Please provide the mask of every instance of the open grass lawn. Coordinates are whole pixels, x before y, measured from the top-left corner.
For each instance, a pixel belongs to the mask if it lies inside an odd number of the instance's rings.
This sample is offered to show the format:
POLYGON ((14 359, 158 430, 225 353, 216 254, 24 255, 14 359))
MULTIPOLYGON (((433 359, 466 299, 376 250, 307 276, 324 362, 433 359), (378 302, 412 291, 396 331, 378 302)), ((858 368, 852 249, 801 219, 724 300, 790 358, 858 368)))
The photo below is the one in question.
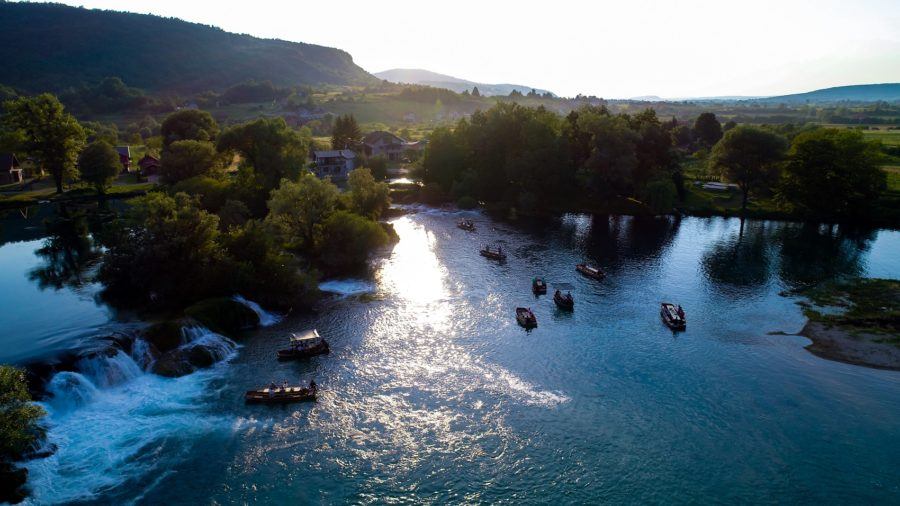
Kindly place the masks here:
POLYGON ((887 181, 888 191, 900 193, 900 166, 884 166, 883 169, 887 174, 887 181))
MULTIPOLYGON (((0 188, 0 203, 30 203, 42 200, 54 200, 57 196, 54 183, 52 177, 45 177, 31 185, 24 191, 14 191, 20 185, 10 185, 0 188)), ((139 182, 135 173, 121 174, 107 190, 107 194, 112 195, 151 190, 156 184, 148 182, 139 182)), ((79 183, 72 185, 68 185, 63 194, 63 198, 69 198, 81 196, 96 195, 95 189, 86 185, 79 183)))
POLYGON ((900 146, 900 130, 883 130, 864 130, 863 133, 865 139, 872 140, 880 140, 885 145, 900 146))

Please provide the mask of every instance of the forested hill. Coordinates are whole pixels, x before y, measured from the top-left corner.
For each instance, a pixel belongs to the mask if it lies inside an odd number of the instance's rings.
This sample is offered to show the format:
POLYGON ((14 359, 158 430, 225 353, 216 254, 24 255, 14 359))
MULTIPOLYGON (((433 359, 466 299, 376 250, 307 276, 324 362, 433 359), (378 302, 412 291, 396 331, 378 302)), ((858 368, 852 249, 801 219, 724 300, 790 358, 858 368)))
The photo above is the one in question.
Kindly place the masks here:
POLYGON ((4 66, 0 83, 30 92, 57 91, 74 86, 95 84, 108 76, 119 77, 130 85, 150 91, 188 93, 220 89, 249 80, 270 81, 275 85, 362 84, 377 80, 355 64, 349 54, 341 50, 308 44, 266 39, 226 32, 218 28, 157 16, 77 8, 62 5, 0 2, 0 59, 4 66))
POLYGON ((814 102, 818 103, 829 102, 869 102, 882 101, 891 102, 900 101, 900 83, 887 83, 883 84, 874 84, 842 86, 823 89, 803 93, 757 99, 763 102, 794 103, 814 102))

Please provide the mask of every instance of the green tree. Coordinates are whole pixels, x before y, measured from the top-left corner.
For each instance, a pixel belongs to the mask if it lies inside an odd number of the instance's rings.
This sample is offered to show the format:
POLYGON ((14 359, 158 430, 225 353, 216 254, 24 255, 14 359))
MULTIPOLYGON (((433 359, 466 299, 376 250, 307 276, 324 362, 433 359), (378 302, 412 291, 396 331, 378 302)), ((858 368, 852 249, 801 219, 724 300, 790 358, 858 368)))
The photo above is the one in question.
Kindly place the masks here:
POLYGON ((383 212, 387 210, 391 203, 389 186, 385 183, 376 181, 368 168, 359 168, 349 172, 348 181, 353 211, 361 215, 377 220, 383 212))
POLYGON ((779 199, 795 210, 810 218, 841 221, 863 219, 870 216, 873 206, 886 186, 886 175, 881 169, 881 146, 876 142, 867 142, 860 131, 843 129, 823 128, 799 134, 793 141, 779 190, 779 199))
POLYGON ((62 104, 54 95, 46 93, 35 97, 22 97, 5 103, 6 113, 4 119, 13 129, 21 130, 22 149, 53 175, 57 193, 62 193, 64 178, 73 177, 77 174, 75 166, 76 160, 85 140, 85 132, 76 119, 70 114, 66 112, 62 104))
POLYGON ((220 135, 217 147, 219 151, 237 151, 261 179, 260 183, 267 191, 276 187, 283 178, 294 180, 305 165, 311 142, 307 129, 305 135, 290 129, 282 118, 264 118, 230 128, 220 135))
POLYGON ((365 166, 370 169, 374 178, 377 180, 384 180, 387 176, 387 171, 388 161, 382 154, 368 159, 365 166))
POLYGON ((180 140, 172 143, 162 154, 160 162, 160 174, 163 181, 168 184, 173 184, 192 177, 211 174, 218 165, 218 155, 212 143, 198 140, 180 140))
POLYGON ((322 180, 308 173, 300 176, 297 182, 282 180, 280 186, 271 192, 271 196, 267 204, 269 211, 266 221, 280 231, 283 241, 291 247, 311 247, 314 243, 316 226, 321 224, 334 210, 338 201, 339 191, 330 181, 322 180))
POLYGON ((217 241, 219 236, 218 217, 201 209, 195 199, 184 193, 170 196, 157 191, 132 200, 124 223, 110 234, 106 241, 107 252, 98 277, 105 286, 104 296, 116 305, 160 309, 179 308, 206 297, 223 294, 227 289, 227 277, 223 271, 223 253, 217 241))
POLYGON ((188 140, 210 142, 215 140, 219 133, 219 128, 214 118, 207 111, 185 109, 173 113, 166 117, 160 128, 164 147, 167 147, 174 142, 188 140))
POLYGON ((107 188, 121 171, 122 167, 118 153, 113 146, 103 140, 97 140, 86 146, 79 156, 78 163, 81 180, 93 185, 99 194, 104 194, 107 188))
POLYGON ((33 403, 27 388, 26 376, 23 370, 7 365, 0 365, 0 461, 18 460, 44 431, 37 423, 45 414, 44 410, 37 405, 33 403))
POLYGON ((331 272, 347 271, 363 267, 370 253, 376 249, 385 245, 389 242, 389 237, 383 228, 377 223, 355 214, 345 211, 335 211, 323 223, 317 242, 318 261, 331 272))
POLYGON ((730 129, 713 148, 710 159, 711 167, 722 175, 729 181, 737 184, 742 191, 742 216, 746 211, 748 199, 751 192, 774 181, 777 177, 780 162, 783 160, 787 146, 784 138, 767 130, 744 125, 730 129))
POLYGON ((707 147, 711 147, 717 143, 723 136, 722 126, 716 117, 714 113, 708 112, 704 112, 699 115, 695 121, 693 128, 694 137, 707 147))
POLYGON ((471 95, 474 97, 481 97, 481 94, 477 87, 478 86, 474 86, 472 90, 471 95))
POLYGON ((335 120, 332 132, 332 139, 331 144, 333 149, 352 149, 360 140, 362 136, 359 126, 354 116, 352 114, 339 116, 335 120))

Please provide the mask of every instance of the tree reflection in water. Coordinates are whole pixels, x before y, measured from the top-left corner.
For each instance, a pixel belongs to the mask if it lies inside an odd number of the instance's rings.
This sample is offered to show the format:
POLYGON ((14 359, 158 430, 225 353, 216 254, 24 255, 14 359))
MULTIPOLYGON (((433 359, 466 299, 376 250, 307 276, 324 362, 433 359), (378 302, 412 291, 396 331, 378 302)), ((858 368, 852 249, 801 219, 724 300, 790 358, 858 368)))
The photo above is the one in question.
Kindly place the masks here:
POLYGON ((55 217, 44 221, 48 234, 42 247, 35 252, 44 262, 29 273, 29 279, 37 283, 41 289, 52 288, 58 290, 64 287, 78 287, 90 281, 85 274, 101 256, 101 251, 95 245, 90 233, 88 214, 83 209, 60 204, 55 217))

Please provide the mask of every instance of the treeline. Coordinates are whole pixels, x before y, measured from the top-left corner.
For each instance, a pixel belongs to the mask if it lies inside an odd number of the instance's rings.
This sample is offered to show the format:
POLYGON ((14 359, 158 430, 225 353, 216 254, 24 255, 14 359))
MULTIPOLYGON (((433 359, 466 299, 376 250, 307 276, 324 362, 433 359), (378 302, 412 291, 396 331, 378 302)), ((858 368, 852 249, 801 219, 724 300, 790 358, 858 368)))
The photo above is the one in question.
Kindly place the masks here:
MULTIPOLYGON (((159 127, 162 143, 160 165, 161 190, 130 201, 129 211, 93 235, 105 251, 99 273, 105 296, 114 305, 153 310, 178 310, 202 299, 240 293, 272 306, 296 306, 316 291, 314 282, 320 273, 335 274, 364 268, 370 252, 390 242, 393 230, 376 222, 390 204, 388 185, 376 181, 367 167, 351 172, 347 192, 342 192, 328 180, 319 180, 306 169, 311 140, 308 130, 294 131, 281 119, 260 119, 221 130, 214 118, 203 110, 182 110, 169 115, 159 127)), ((51 172, 61 193, 64 181, 75 179, 95 187, 101 195, 122 169, 116 150, 102 138, 88 143, 86 131, 55 97, 46 93, 36 97, 22 97, 5 103, 0 136, 19 141, 16 150, 51 172)))
POLYGON ((534 213, 549 210, 600 210, 631 213, 637 203, 654 212, 667 212, 686 203, 687 191, 682 165, 688 155, 707 163, 711 172, 741 188, 743 212, 750 198, 757 195, 773 195, 781 210, 801 218, 834 221, 861 221, 875 219, 889 207, 882 199, 887 179, 879 167, 882 155, 879 143, 865 141, 859 131, 809 127, 757 127, 729 122, 723 126, 712 113, 701 113, 692 125, 660 120, 652 108, 633 114, 613 114, 604 106, 586 106, 563 117, 542 107, 530 108, 511 103, 503 103, 459 121, 453 128, 438 128, 432 135, 421 167, 426 199, 451 198, 464 207, 480 202, 507 207, 520 213, 534 213))

